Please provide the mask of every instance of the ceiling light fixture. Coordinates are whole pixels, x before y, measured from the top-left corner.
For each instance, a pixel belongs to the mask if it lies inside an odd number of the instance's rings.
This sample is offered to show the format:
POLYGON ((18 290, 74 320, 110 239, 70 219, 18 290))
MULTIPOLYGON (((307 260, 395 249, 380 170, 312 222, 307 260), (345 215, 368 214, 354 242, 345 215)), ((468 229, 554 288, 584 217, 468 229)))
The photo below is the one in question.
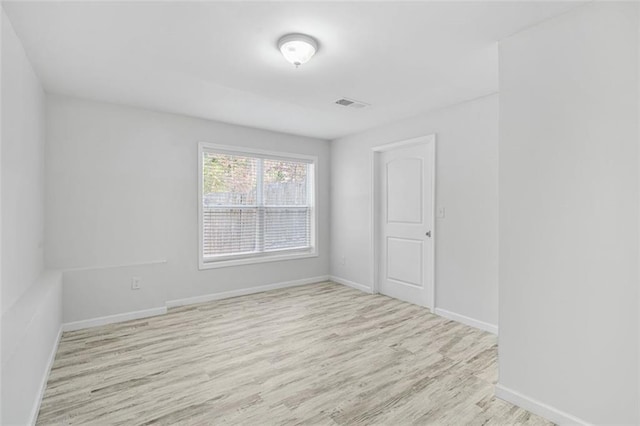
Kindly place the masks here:
POLYGON ((287 61, 296 66, 296 68, 310 60, 313 55, 318 51, 318 44, 316 40, 308 35, 300 34, 287 34, 279 39, 278 44, 279 49, 287 61))

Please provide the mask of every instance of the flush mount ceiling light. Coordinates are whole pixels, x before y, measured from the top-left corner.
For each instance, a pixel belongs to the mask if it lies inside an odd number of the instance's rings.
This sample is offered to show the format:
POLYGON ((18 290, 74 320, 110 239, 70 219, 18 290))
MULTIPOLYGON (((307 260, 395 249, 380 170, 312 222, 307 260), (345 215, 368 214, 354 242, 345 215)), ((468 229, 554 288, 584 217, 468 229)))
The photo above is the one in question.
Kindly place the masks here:
POLYGON ((318 51, 318 44, 316 40, 308 35, 300 34, 287 34, 279 39, 278 44, 279 49, 287 61, 291 63, 297 67, 309 61, 313 55, 318 51))

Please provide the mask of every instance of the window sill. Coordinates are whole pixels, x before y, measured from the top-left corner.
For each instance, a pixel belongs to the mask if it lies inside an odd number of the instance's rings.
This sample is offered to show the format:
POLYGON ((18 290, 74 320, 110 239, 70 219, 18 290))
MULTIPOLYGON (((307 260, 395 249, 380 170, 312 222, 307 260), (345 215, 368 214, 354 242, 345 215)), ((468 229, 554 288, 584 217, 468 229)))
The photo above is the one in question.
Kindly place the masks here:
POLYGON ((244 258, 224 260, 205 262, 200 259, 199 270, 214 269, 226 267, 246 265, 280 261, 303 259, 307 258, 318 257, 318 253, 314 250, 313 252, 309 252, 282 254, 277 254, 244 258))

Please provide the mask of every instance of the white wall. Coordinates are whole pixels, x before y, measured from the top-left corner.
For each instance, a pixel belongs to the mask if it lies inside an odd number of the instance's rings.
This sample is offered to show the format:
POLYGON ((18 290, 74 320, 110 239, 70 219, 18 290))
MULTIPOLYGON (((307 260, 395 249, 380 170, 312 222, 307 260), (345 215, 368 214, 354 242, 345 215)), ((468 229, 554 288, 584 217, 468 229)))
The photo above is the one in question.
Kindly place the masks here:
MULTIPOLYGON (((2 372, 1 363, 2 357, 1 353, 2 349, 2 270, 2 219, 1 221, 2 213, 2 198, 0 193, 0 422, 2 418, 2 402, 3 398, 2 387, 2 372)), ((1 190, 2 178, 1 166, 2 154, 2 129, 4 116, 2 112, 2 103, 0 100, 0 188, 1 190)), ((5 30, 5 23, 4 10, 0 10, 0 35, 2 35, 5 30)), ((2 67, 0 61, 0 96, 3 90, 2 85, 2 67)), ((2 36, 0 40, 0 60, 2 60, 2 39, 6 38, 2 36)))
POLYGON ((492 325, 498 325, 498 216, 498 95, 491 95, 483 98, 337 140, 332 142, 332 200, 331 275, 369 287, 373 285, 373 270, 371 262, 370 210, 371 200, 371 147, 433 133, 437 135, 437 151, 436 206, 446 208, 446 218, 436 220, 436 307, 492 325), (343 256, 346 260, 345 265, 340 264, 343 256))
POLYGON ((2 145, 2 218, 3 224, 2 245, 9 250, 3 250, 2 289, 3 289, 2 308, 3 313, 12 306, 37 278, 43 267, 44 165, 44 92, 7 17, 3 10, 2 65, 3 90, 2 95, 3 108, 2 145))
POLYGON ((60 274, 43 271, 44 175, 44 150, 45 146, 44 103, 45 94, 6 15, 2 9, 2 101, 1 188, 1 234, 2 348, 2 415, 1 424, 25 424, 31 421, 36 412, 43 383, 47 375, 52 352, 57 342, 61 321, 61 287, 60 274))
POLYGON ((512 36, 501 43, 500 94, 500 375, 498 393, 561 423, 578 419, 597 424, 638 424, 638 387, 638 101, 638 5, 633 3, 593 3, 512 36))
POLYGON ((72 321, 164 306, 165 301, 318 277, 326 277, 329 269, 329 143, 325 141, 104 103, 50 96, 47 102, 47 146, 46 239, 45 254, 47 265, 57 268, 87 268, 87 270, 65 273, 64 322, 72 321), (198 271, 197 163, 197 144, 201 141, 314 155, 318 156, 319 190, 319 257, 198 271), (142 290, 130 290, 131 276, 142 277, 142 290), (136 264, 165 259, 166 263, 109 268, 104 266, 136 264))

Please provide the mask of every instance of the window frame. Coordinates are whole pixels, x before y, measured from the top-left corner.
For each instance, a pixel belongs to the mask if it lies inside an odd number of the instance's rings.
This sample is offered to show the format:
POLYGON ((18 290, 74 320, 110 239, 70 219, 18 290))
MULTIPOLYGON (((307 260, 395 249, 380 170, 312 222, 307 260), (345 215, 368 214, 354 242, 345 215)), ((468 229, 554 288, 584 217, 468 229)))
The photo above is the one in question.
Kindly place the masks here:
POLYGON ((205 142, 198 142, 197 197, 198 206, 197 210, 198 218, 198 238, 199 270, 211 269, 234 266, 317 257, 318 253, 317 243, 318 213, 317 203, 318 195, 318 157, 310 155, 252 148, 217 144, 205 142), (310 164, 312 169, 307 178, 308 192, 311 218, 310 223, 310 248, 295 249, 285 249, 267 252, 222 256, 214 260, 205 260, 204 253, 204 219, 203 196, 203 156, 205 152, 255 157, 288 161, 303 161, 310 164))

